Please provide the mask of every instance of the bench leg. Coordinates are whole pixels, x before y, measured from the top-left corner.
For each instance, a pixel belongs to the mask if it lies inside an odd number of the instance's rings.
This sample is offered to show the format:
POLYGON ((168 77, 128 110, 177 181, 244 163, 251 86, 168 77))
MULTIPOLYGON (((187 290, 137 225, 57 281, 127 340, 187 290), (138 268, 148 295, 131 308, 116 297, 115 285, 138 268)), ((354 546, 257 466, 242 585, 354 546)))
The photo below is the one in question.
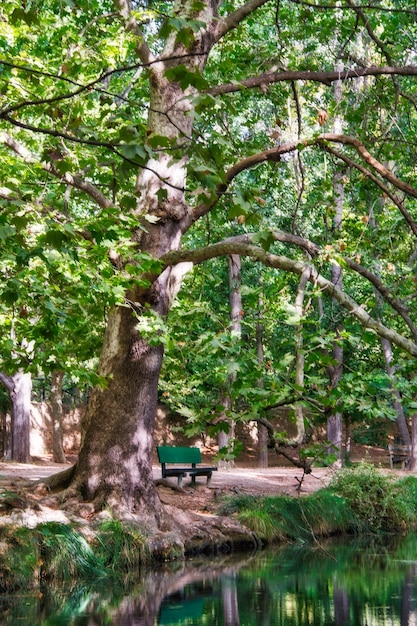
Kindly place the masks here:
POLYGON ((195 485, 196 483, 196 477, 193 473, 193 475, 191 475, 191 481, 192 485, 195 485))

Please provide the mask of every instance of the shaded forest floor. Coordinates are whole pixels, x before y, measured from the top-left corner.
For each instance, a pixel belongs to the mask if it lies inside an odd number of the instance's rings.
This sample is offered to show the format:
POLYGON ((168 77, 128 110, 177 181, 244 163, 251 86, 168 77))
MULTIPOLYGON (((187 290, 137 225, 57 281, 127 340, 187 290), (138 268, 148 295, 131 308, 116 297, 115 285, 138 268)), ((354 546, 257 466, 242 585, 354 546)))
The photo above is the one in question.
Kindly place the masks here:
MULTIPOLYGON (((199 477, 194 487, 186 477, 180 489, 175 478, 161 480, 160 465, 154 464, 154 475, 161 501, 165 504, 187 511, 208 515, 214 514, 221 499, 230 495, 239 495, 248 494, 264 496, 285 495, 297 497, 311 493, 327 485, 336 471, 329 467, 313 467, 312 474, 306 475, 299 468, 282 465, 282 460, 277 458, 277 465, 264 469, 257 468, 253 458, 242 457, 232 469, 220 469, 214 473, 210 484, 206 484, 206 477, 199 477)), ((70 458, 67 465, 54 464, 48 457, 36 459, 32 464, 25 465, 0 461, 0 487, 16 490, 24 490, 29 481, 40 481, 44 478, 63 469, 76 460, 75 456, 70 458)), ((387 451, 381 448, 372 448, 364 446, 358 446, 352 451, 351 462, 368 461, 384 469, 390 469, 387 451)), ((40 487, 39 492, 39 501, 44 502, 47 494, 40 487)), ((399 470, 394 471, 399 474, 399 470)))

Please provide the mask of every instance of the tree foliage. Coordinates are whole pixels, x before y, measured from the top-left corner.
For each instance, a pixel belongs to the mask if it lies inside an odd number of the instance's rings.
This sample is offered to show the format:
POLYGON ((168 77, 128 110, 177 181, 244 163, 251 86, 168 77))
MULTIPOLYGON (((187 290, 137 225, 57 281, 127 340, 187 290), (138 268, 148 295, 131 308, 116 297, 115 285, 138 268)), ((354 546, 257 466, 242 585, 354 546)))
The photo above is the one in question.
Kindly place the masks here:
MULTIPOLYGON (((248 1, 139 2, 124 0, 20 2, 5 0, 0 9, 0 146, 2 165, 0 232, 2 368, 70 368, 94 354, 107 325, 98 373, 105 386, 95 392, 88 411, 86 441, 76 485, 84 485, 86 475, 96 470, 101 478, 84 490, 93 498, 105 476, 105 457, 116 435, 115 424, 126 424, 122 450, 147 433, 131 454, 139 460, 141 478, 130 473, 128 491, 145 493, 150 473, 152 417, 164 347, 167 358, 162 384, 163 395, 188 418, 192 430, 214 420, 219 400, 218 388, 229 378, 234 402, 232 412, 247 419, 259 418, 275 404, 302 402, 320 419, 336 405, 353 416, 391 416, 378 335, 394 344, 399 383, 409 411, 414 410, 414 359, 417 355, 415 316, 416 219, 415 146, 416 11, 405 0, 363 5, 354 2, 248 1), (228 329, 222 257, 237 253, 245 259, 243 329, 242 340, 234 341, 228 329), (328 389, 329 348, 336 339, 344 344, 347 373, 336 389, 328 389), (254 350, 260 274, 263 284, 266 359, 260 364, 254 350), (294 380, 294 328, 304 334, 305 380, 303 388, 294 380), (343 227, 334 230, 335 176, 344 187, 343 227), (308 277, 303 315, 294 312, 297 275, 308 277), (166 317, 190 262, 196 265, 167 325, 166 317), (343 291, 331 282, 331 267, 337 262, 345 271, 343 291), (344 316, 343 333, 337 338, 332 333, 335 316, 344 316), (108 425, 99 441, 95 426, 101 414, 108 425), (336 117, 344 121, 339 133, 333 129, 336 117)), ((117 485, 127 483, 121 472, 117 485)))

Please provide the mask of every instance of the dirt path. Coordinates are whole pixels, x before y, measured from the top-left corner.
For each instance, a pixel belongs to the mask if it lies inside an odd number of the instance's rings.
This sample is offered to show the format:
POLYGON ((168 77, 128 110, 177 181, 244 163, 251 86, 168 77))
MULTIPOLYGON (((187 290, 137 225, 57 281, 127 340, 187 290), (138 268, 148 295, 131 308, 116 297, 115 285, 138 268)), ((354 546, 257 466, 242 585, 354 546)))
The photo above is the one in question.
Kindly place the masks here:
MULTIPOLYGON (((280 467, 264 469, 236 467, 237 468, 215 471, 211 481, 208 486, 204 477, 198 478, 196 486, 192 486, 188 479, 184 478, 182 488, 178 489, 177 480, 173 478, 163 481, 158 486, 158 491, 162 502, 181 509, 202 512, 215 512, 219 501, 223 496, 242 494, 265 495, 288 495, 295 496, 308 494, 328 484, 332 474, 332 470, 328 468, 316 468, 311 475, 303 475, 302 471, 296 468, 284 468, 280 467)), ((45 460, 35 464, 22 464, 6 462, 0 462, 0 485, 18 485, 24 481, 37 481, 69 467, 69 465, 56 464, 45 460)), ((158 483, 161 476, 160 465, 154 467, 154 476, 158 483)))

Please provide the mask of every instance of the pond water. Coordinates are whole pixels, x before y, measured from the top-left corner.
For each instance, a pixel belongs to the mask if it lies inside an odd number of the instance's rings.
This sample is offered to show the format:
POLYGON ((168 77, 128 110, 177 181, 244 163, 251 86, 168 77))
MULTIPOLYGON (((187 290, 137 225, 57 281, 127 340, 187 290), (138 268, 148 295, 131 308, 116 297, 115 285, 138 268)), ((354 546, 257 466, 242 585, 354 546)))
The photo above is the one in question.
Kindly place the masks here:
POLYGON ((134 584, 126 585, 121 581, 102 587, 79 585, 42 589, 38 595, 0 596, 0 625, 5 626, 93 626, 204 626, 417 626, 417 534, 402 539, 378 541, 327 541, 314 546, 302 545, 270 549, 250 555, 231 555, 211 560, 199 558, 189 562, 162 566, 156 570, 149 570, 138 576, 134 584))

